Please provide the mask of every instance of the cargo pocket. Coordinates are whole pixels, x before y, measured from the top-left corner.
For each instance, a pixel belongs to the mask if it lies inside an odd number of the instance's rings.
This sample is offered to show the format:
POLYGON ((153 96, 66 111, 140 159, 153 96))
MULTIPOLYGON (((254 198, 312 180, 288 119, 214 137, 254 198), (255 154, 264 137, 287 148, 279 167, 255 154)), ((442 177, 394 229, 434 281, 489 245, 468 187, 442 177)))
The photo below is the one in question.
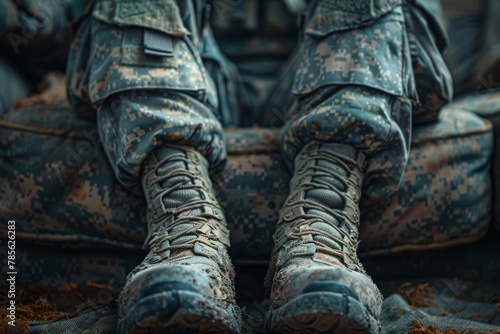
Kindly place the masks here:
POLYGON ((189 37, 189 33, 183 24, 177 3, 172 0, 154 0, 146 3, 128 0, 101 0, 96 3, 91 20, 92 58, 90 68, 89 93, 92 102, 96 103, 115 93, 135 89, 162 89, 193 92, 204 92, 206 88, 206 74, 202 66, 200 58, 189 37))
POLYGON ((374 88, 396 96, 404 96, 415 100, 416 96, 408 40, 406 34, 403 11, 399 1, 377 1, 373 0, 348 2, 338 1, 328 1, 320 2, 312 16, 307 19, 305 30, 305 36, 299 62, 299 66, 295 76, 292 93, 299 96, 308 94, 321 87, 332 85, 359 85, 374 88))

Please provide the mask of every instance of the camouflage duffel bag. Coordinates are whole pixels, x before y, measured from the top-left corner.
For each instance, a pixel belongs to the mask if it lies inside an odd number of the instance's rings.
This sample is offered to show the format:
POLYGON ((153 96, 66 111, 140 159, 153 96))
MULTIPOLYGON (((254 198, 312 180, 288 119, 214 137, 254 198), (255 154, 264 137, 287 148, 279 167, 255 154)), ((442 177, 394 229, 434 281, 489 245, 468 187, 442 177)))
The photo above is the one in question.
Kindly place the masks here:
POLYGON ((472 112, 490 121, 493 125, 494 137, 494 151, 492 159, 493 196, 493 219, 492 226, 495 230, 500 231, 500 88, 489 88, 489 89, 460 97, 455 101, 445 107, 446 113, 458 109, 472 112))
MULTIPOLYGON (((32 272, 48 272, 64 281, 64 271, 76 273, 69 268, 71 262, 64 262, 64 256, 83 255, 98 274, 104 274, 113 266, 123 268, 123 261, 132 261, 119 254, 138 254, 134 261, 141 261, 142 245, 146 235, 146 206, 144 200, 129 193, 117 182, 100 145, 95 123, 90 119, 61 105, 38 105, 19 110, 0 121, 0 216, 3 222, 15 219, 19 255, 32 272), (28 252, 31 246, 39 251, 28 252), (54 268, 58 260, 62 266, 54 268), (115 262, 110 266, 111 255, 115 262)), ((493 148, 492 124, 471 113, 458 110, 450 110, 441 114, 440 121, 414 129, 411 154, 405 177, 397 193, 370 208, 362 208, 360 256, 388 254, 404 250, 418 250, 447 247, 477 241, 489 230, 491 205, 490 160, 493 148)), ((287 195, 290 175, 282 162, 279 150, 277 132, 264 129, 231 131, 225 132, 230 157, 226 171, 214 181, 219 199, 225 210, 232 234, 232 255, 235 260, 268 260, 272 245, 272 236, 280 208, 287 195)), ((100 277, 86 277, 96 280, 100 277)))

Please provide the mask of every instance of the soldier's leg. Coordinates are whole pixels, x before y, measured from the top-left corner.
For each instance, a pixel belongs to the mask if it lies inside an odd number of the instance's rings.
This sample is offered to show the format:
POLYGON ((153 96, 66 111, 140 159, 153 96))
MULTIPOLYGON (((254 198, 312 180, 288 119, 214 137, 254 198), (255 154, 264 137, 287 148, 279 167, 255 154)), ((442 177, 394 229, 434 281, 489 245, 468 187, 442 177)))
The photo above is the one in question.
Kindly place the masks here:
POLYGON ((239 312, 235 300, 232 280, 234 273, 227 251, 229 244, 228 232, 224 215, 216 199, 208 172, 220 170, 224 166, 226 155, 221 124, 216 116, 218 105, 216 89, 201 60, 200 51, 199 16, 193 1, 149 1, 101 0, 96 2, 91 18, 80 29, 75 40, 68 76, 72 103, 78 108, 79 103, 92 103, 97 110, 98 127, 104 148, 120 182, 139 195, 146 197, 148 208, 148 237, 144 245, 149 251, 144 261, 129 274, 126 284, 119 298, 119 332, 163 332, 180 331, 239 332, 239 312))
MULTIPOLYGON (((300 332, 306 330, 322 332, 355 333, 377 333, 381 330, 378 320, 381 311, 382 297, 377 287, 366 273, 357 257, 356 251, 359 240, 359 203, 376 206, 376 199, 391 193, 399 185, 407 160, 410 140, 412 103, 419 107, 420 115, 426 121, 424 105, 418 106, 412 62, 416 65, 421 50, 436 49, 434 36, 407 32, 407 18, 411 10, 408 4, 396 0, 366 1, 313 0, 308 2, 305 18, 305 35, 292 91, 298 98, 297 106, 292 109, 282 132, 282 154, 294 175, 290 185, 291 193, 281 210, 275 237, 275 248, 268 276, 274 310, 268 320, 269 328, 279 332, 300 332), (413 55, 410 38, 424 36, 420 49, 413 55)), ((442 86, 449 87, 449 77, 439 63, 434 73, 443 73, 442 86)), ((436 102, 431 108, 427 108, 428 120, 434 118, 440 103, 436 102)), ((430 92, 437 86, 438 82, 430 82, 430 92)), ((417 26, 427 32, 424 25, 417 26)))

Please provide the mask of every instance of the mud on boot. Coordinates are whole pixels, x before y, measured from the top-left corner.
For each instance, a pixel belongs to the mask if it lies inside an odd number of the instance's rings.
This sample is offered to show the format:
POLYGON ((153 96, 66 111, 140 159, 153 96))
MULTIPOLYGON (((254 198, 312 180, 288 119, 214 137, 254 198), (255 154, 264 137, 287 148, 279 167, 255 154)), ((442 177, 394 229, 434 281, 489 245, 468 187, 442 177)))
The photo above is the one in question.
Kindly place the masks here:
POLYGON ((305 147, 296 158, 294 164, 294 175, 290 183, 290 194, 280 212, 280 216, 274 238, 275 246, 267 279, 272 308, 266 320, 266 329, 281 333, 380 333, 380 327, 378 319, 381 311, 382 297, 377 287, 364 270, 356 254, 358 242, 359 212, 358 203, 360 198, 363 179, 364 155, 351 147, 338 144, 311 143, 305 147))
POLYGON ((235 302, 233 279, 234 270, 227 252, 229 244, 229 234, 223 212, 215 197, 208 173, 207 162, 201 154, 191 149, 160 148, 154 151, 142 166, 142 184, 148 207, 148 237, 145 244, 149 252, 141 264, 129 274, 124 288, 118 299, 119 312, 118 333, 238 333, 240 329, 240 311, 235 302))

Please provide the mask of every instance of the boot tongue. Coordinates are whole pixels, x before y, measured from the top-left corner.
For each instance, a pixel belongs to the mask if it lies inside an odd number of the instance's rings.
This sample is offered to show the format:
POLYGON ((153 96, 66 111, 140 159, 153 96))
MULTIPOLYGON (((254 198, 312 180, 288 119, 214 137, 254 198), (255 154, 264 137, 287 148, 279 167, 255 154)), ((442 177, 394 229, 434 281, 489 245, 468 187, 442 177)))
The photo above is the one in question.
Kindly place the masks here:
POLYGON ((160 176, 163 176, 168 174, 176 170, 182 169, 186 169, 186 164, 182 161, 175 161, 173 162, 163 163, 162 165, 158 167, 156 174, 160 176))
POLYGON ((329 170, 334 172, 340 176, 347 177, 348 172, 338 165, 326 160, 320 159, 318 159, 317 162, 317 166, 322 167, 329 170))
MULTIPOLYGON (((170 192, 168 196, 164 196, 163 201, 166 208, 171 209, 180 207, 180 206, 195 200, 203 199, 203 195, 198 191, 194 189, 181 189, 170 192)), ((157 170, 157 175, 161 177, 177 170, 187 170, 188 168, 187 164, 182 161, 176 161, 163 164, 157 170)), ((168 189, 176 186, 180 184, 189 185, 189 184, 193 185, 194 181, 188 176, 172 176, 160 184, 163 189, 168 189)), ((199 209, 195 209, 190 212, 189 216, 195 216, 203 212, 199 209)))
POLYGON ((315 215, 320 217, 328 221, 331 221, 338 225, 339 225, 339 223, 337 219, 328 214, 321 210, 313 209, 309 209, 305 211, 306 214, 315 215))
POLYGON ((337 176, 335 177, 331 176, 323 176, 313 177, 313 181, 316 180, 321 180, 330 184, 334 186, 342 191, 346 191, 346 186, 343 182, 339 181, 336 177, 342 178, 347 178, 348 174, 344 169, 337 165, 331 162, 322 159, 318 159, 316 165, 325 169, 332 172, 337 176))
MULTIPOLYGON (((341 239, 343 238, 339 230, 325 223, 321 222, 316 222, 309 225, 313 228, 326 232, 327 235, 341 239)), ((315 235, 314 234, 313 239, 320 242, 329 247, 335 249, 340 250, 343 248, 339 244, 330 238, 325 237, 320 235, 315 235)))
POLYGON ((321 188, 312 189, 307 191, 305 195, 306 199, 317 203, 331 209, 343 209, 345 205, 345 199, 334 190, 327 189, 321 188))
MULTIPOLYGON (((185 189, 185 186, 194 184, 194 180, 188 176, 183 175, 179 175, 168 178, 168 179, 161 183, 161 187, 166 190, 170 189, 179 185, 183 185, 180 189, 172 191, 166 196, 163 197, 162 200, 166 208, 171 209, 178 208, 193 201, 203 199, 203 196, 201 192, 194 189, 185 189)), ((189 168, 186 162, 180 160, 175 161, 170 161, 159 166, 156 173, 159 176, 164 176, 179 170, 188 170, 189 168)), ((171 241, 171 245, 180 245, 185 244, 196 239, 198 237, 194 234, 185 234, 171 241)), ((171 233, 174 234, 189 230, 196 226, 198 224, 187 222, 176 226, 172 229, 171 233)), ((178 156, 182 158, 186 158, 184 154, 177 151, 167 149, 165 150, 161 150, 159 155, 156 157, 161 159, 167 157, 178 156)), ((194 208, 188 212, 184 212, 180 215, 193 217, 201 215, 204 211, 200 208, 194 208)))
MULTIPOLYGON (((306 199, 328 208, 342 210, 345 205, 345 201, 343 197, 339 195, 339 193, 332 189, 337 189, 341 191, 346 191, 346 185, 335 177, 323 175, 321 176, 316 176, 312 178, 312 182, 315 186, 315 188, 307 191, 305 195, 306 199), (326 182, 327 186, 324 185, 326 182)), ((336 176, 341 177, 347 177, 347 173, 344 169, 333 163, 322 159, 316 160, 316 165, 329 171, 333 171, 336 176)), ((326 213, 321 210, 309 209, 305 213, 314 214, 330 220, 334 217, 326 213)))
MULTIPOLYGON (((345 202, 343 198, 336 192, 332 190, 322 189, 313 189, 306 192, 306 199, 311 202, 314 202, 324 207, 332 209, 342 210, 345 206, 345 202)), ((305 213, 318 216, 322 218, 326 221, 332 222, 339 226, 339 221, 333 216, 320 208, 310 208, 305 210, 305 213)))
MULTIPOLYGON (((318 159, 316 162, 316 166, 323 168, 333 175, 326 175, 322 172, 312 178, 312 183, 314 184, 314 188, 306 192, 305 197, 308 201, 315 203, 326 208, 342 211, 345 207, 345 198, 338 193, 347 190, 346 183, 341 181, 342 178, 347 178, 348 173, 343 167, 326 160, 318 159)), ((304 213, 317 216, 323 218, 325 222, 313 222, 310 227, 323 231, 326 235, 331 236, 337 239, 343 239, 340 223, 337 218, 326 212, 320 207, 316 208, 307 208, 304 213), (327 222, 332 223, 337 226, 333 226, 327 222)), ((342 250, 342 245, 337 242, 333 239, 319 235, 313 235, 314 239, 333 249, 342 250)))

